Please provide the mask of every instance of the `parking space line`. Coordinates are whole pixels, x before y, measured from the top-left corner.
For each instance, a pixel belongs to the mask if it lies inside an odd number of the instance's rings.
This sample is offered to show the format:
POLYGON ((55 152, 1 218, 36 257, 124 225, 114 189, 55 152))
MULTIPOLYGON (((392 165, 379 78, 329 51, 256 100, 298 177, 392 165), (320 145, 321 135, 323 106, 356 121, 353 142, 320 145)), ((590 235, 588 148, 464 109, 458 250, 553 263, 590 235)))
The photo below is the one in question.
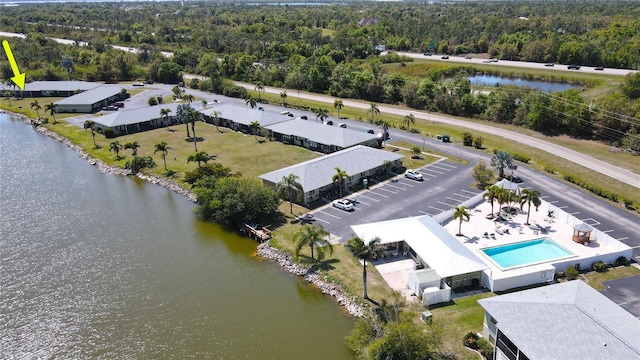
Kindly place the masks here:
POLYGON ((317 220, 318 220, 325 223, 325 224, 329 224, 331 223, 327 221, 320 218, 318 218, 314 216, 314 219, 317 220))
POLYGON ((453 196, 460 198, 464 199, 463 200, 463 201, 468 199, 471 198, 467 195, 463 194, 453 193, 453 196))
POLYGON ((469 190, 463 189, 460 190, 460 191, 468 193, 473 195, 474 196, 478 194, 480 192, 474 192, 469 190))
POLYGON ((358 199, 357 204, 362 204, 367 206, 371 206, 371 205, 365 202, 359 201, 358 199))
POLYGON ((403 185, 405 185, 410 187, 414 187, 416 186, 412 184, 407 181, 408 182, 403 181, 401 182, 399 182, 403 185))
POLYGON ((380 200, 373 198, 363 194, 359 194, 358 197, 364 197, 373 201, 380 202, 380 200))
POLYGON ((408 189, 399 186, 395 186, 390 184, 386 184, 385 186, 391 187, 395 189, 406 191, 408 189))
POLYGON ((437 203, 442 204, 448 206, 452 208, 456 206, 457 205, 453 205, 446 203, 438 201, 437 202, 437 203))
POLYGON ((568 214, 572 215, 575 215, 580 213, 578 210, 577 212, 572 212, 568 214))
POLYGON ((562 209, 566 208, 569 206, 560 206, 557 208, 562 209))
POLYGON ((583 222, 589 225, 594 226, 600 225, 600 222, 599 222, 592 218, 588 218, 586 219, 581 219, 583 222))
POLYGON ((453 170, 452 169, 439 167, 435 165, 431 167, 439 170, 443 171, 447 171, 446 172, 453 170))
POLYGON ((440 172, 432 169, 430 168, 424 168, 426 169, 422 169, 422 171, 427 171, 434 172, 438 174, 444 174, 444 172, 440 172))
POLYGON ((427 206, 430 208, 437 210, 439 212, 443 212, 446 211, 432 206, 427 206))
POLYGON ((451 167, 453 169, 457 168, 457 166, 447 163, 443 162, 439 162, 438 165, 443 166, 451 167))
POLYGON ((551 197, 548 195, 546 196, 540 196, 540 199, 545 199, 551 197))
POLYGON ((461 200, 449 197, 447 197, 445 198, 453 201, 461 202, 461 200))
POLYGON ((381 187, 382 188, 378 188, 378 190, 386 191, 397 195, 399 193, 397 192, 396 192, 389 190, 386 189, 381 187))
MULTIPOLYGON (((371 193, 376 195, 379 196, 383 197, 388 199, 390 197, 382 194, 376 193, 378 192, 371 191, 371 193)), ((378 188, 376 189, 380 189, 382 188, 378 188)))
POLYGON ((557 200, 554 201, 548 201, 548 203, 552 204, 560 202, 557 200))
POLYGON ((629 237, 624 237, 620 238, 615 239, 619 241, 625 240, 629 239, 627 238, 629 237))
POLYGON ((432 214, 427 212, 421 211, 420 210, 417 212, 427 215, 432 216, 432 214))
MULTIPOLYGON (((423 175, 423 179, 425 175, 426 176, 427 176, 435 178, 438 176, 433 174, 422 172, 421 172, 423 175)), ((426 180, 428 180, 427 178, 426 180)))
POLYGON ((604 233, 609 233, 614 231, 616 230, 610 229, 612 230, 601 231, 604 233))
POLYGON ((322 211, 318 211, 321 213, 326 215, 337 219, 341 219, 340 217, 327 213, 326 212, 321 210, 322 211))

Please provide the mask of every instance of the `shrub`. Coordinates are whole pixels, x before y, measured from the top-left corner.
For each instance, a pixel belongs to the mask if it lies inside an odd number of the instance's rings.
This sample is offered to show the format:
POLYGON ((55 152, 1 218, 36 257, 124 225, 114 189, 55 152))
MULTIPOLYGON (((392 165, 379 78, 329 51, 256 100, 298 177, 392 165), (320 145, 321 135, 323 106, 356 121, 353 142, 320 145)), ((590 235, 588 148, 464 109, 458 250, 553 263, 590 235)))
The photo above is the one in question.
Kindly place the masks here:
POLYGON ((615 264, 617 266, 625 266, 629 265, 629 259, 623 256, 621 256, 616 259, 615 264))
POLYGON ((566 271, 566 277, 568 280, 572 280, 576 279, 579 274, 579 270, 577 270, 575 266, 570 266, 566 271))
POLYGON ((157 166, 153 159, 149 156, 141 157, 135 156, 132 161, 127 161, 124 168, 131 170, 131 173, 134 174, 138 173, 141 170, 147 168, 152 168, 157 166))
POLYGON ((473 144, 473 136, 471 133, 467 132, 463 132, 461 135, 462 137, 464 147, 465 146, 472 146, 473 144))
POLYGON ((487 359, 493 359, 494 354, 494 347, 490 342, 483 338, 480 338, 477 343, 479 349, 482 355, 487 359))
POLYGON ((545 166, 544 169, 544 171, 551 174, 555 174, 556 172, 556 170, 550 167, 545 166))
POLYGON ((463 345, 472 349, 478 349, 478 339, 479 339, 478 335, 473 332, 468 332, 463 338, 463 345))
POLYGON ((524 163, 530 163, 528 162, 532 159, 529 157, 524 155, 513 153, 515 154, 511 154, 514 159, 524 163))
POLYGON ((153 96, 148 99, 148 105, 153 106, 158 105, 157 98, 153 96))
POLYGON ((114 130, 110 128, 107 128, 103 131, 105 138, 110 139, 115 138, 115 134, 114 130))
POLYGON ((476 136, 473 140, 473 144, 474 148, 478 149, 482 149, 483 147, 483 138, 480 136, 476 136))
POLYGON ((606 272, 607 270, 607 266, 604 262, 600 261, 597 261, 592 264, 592 268, 597 272, 606 272))
POLYGON ((565 274, 565 273, 561 271, 557 271, 555 275, 556 279, 564 279, 566 275, 565 274))

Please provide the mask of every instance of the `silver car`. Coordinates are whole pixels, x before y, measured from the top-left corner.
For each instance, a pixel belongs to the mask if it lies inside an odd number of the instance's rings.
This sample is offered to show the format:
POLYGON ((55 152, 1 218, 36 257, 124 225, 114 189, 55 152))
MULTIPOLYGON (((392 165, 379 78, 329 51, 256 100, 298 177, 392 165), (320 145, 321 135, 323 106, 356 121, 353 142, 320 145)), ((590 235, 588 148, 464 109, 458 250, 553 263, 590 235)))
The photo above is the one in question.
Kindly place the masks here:
POLYGON ((337 208, 346 211, 351 211, 355 209, 354 205, 348 200, 344 199, 340 199, 332 202, 332 205, 337 208))
POLYGON ((404 176, 407 178, 412 179, 418 181, 422 181, 423 179, 423 175, 419 172, 417 170, 409 169, 407 171, 406 169, 404 176))

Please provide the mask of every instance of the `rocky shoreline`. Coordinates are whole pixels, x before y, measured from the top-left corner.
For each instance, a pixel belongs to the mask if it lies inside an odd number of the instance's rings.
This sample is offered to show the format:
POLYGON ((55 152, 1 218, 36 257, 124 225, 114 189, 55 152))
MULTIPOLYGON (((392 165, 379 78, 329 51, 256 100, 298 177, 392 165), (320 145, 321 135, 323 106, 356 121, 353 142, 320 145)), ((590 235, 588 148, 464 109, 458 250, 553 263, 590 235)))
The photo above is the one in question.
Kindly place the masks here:
MULTIPOLYGON (((290 254, 281 251, 271 246, 266 242, 259 245, 257 249, 258 256, 278 263, 283 270, 296 275, 301 276, 307 281, 315 285, 325 294, 329 295, 351 315, 357 317, 363 317, 365 314, 365 309, 357 302, 356 298, 348 295, 336 284, 329 282, 309 266, 298 264, 294 262, 290 254)), ((100 160, 93 158, 79 146, 73 143, 66 138, 50 130, 22 114, 6 112, 12 117, 21 119, 26 124, 32 125, 37 132, 54 139, 76 152, 80 158, 85 159, 90 165, 95 165, 100 172, 103 173, 126 176, 131 175, 129 171, 125 169, 107 164, 100 160)), ((196 195, 192 192, 182 187, 175 182, 168 179, 139 173, 136 176, 140 179, 150 183, 162 186, 181 195, 186 196, 191 202, 196 202, 196 195)))
POLYGON ((356 317, 363 317, 365 314, 365 310, 358 302, 356 298, 348 295, 337 285, 324 279, 320 274, 309 266, 299 264, 294 262, 291 255, 283 252, 269 245, 267 241, 258 246, 257 251, 258 256, 277 262, 283 270, 296 275, 304 277, 305 280, 315 285, 325 294, 332 296, 338 304, 344 307, 349 314, 356 317))

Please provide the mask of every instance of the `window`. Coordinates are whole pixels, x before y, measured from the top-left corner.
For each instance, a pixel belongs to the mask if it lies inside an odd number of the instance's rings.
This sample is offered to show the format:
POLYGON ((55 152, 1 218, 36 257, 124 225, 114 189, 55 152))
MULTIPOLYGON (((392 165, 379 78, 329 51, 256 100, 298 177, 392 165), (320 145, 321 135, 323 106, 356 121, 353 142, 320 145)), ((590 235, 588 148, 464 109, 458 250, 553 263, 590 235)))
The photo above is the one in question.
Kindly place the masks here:
POLYGON ((309 141, 309 147, 312 148, 317 148, 318 146, 319 145, 315 142, 311 141, 309 141))

